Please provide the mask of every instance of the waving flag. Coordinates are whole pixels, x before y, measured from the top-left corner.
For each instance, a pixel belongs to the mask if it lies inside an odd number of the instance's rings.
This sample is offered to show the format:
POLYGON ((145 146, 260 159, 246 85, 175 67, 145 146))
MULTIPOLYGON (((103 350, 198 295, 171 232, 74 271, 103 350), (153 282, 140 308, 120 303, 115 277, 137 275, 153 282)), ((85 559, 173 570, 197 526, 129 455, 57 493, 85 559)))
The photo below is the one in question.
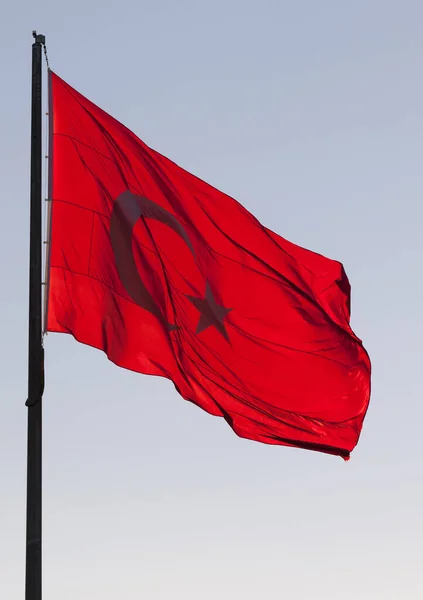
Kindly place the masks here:
POLYGON ((163 376, 172 380, 180 395, 214 415, 223 417, 240 437, 267 443, 301 447, 348 457, 359 437, 370 396, 370 362, 363 345, 350 328, 350 286, 341 264, 297 246, 264 227, 235 200, 222 193, 149 148, 129 130, 51 72, 51 154, 52 206, 49 270, 47 330, 71 334, 79 341, 104 351, 111 361, 122 367, 142 373, 163 376))

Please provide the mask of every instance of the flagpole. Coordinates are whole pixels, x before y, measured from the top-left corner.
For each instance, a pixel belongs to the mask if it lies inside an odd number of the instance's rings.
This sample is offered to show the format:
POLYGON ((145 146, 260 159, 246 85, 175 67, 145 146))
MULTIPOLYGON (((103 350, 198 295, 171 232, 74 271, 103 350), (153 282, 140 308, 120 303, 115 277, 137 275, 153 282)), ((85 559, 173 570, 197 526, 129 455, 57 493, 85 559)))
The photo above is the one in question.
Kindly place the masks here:
POLYGON ((33 31, 34 42, 32 46, 32 105, 31 128, 31 176, 30 199, 30 246, 29 269, 29 331, 28 354, 28 399, 26 403, 28 410, 27 467, 26 567, 25 600, 42 600, 42 564, 41 560, 42 510, 42 398, 44 383, 44 355, 42 339, 42 295, 41 291, 42 277, 42 113, 42 47, 45 43, 45 37, 33 31))

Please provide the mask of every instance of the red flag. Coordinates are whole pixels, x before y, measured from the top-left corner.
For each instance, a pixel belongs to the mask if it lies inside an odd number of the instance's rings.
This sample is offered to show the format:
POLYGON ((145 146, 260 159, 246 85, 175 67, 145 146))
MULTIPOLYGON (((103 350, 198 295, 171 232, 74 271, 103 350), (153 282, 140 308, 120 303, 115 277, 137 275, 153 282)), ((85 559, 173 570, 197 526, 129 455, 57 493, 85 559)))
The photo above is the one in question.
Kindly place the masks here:
POLYGON ((50 245, 47 331, 70 333, 79 341, 104 351, 110 360, 123 368, 169 378, 182 396, 214 415, 222 416, 239 436, 267 443, 301 447, 348 457, 358 440, 370 395, 370 363, 367 353, 349 326, 350 286, 341 264, 299 247, 265 228, 239 203, 189 173, 144 144, 133 133, 80 94, 56 75, 51 73, 52 167, 52 224, 50 245))

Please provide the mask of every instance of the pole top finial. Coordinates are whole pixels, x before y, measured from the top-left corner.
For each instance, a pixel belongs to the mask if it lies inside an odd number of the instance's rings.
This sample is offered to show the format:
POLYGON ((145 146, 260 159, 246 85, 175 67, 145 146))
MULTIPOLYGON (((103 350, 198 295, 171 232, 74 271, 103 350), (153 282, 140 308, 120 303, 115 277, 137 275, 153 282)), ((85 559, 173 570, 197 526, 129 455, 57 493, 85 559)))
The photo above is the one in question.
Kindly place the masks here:
POLYGON ((43 45, 45 45, 45 36, 41 34, 37 34, 36 30, 32 30, 32 35, 35 41, 35 43, 43 45))

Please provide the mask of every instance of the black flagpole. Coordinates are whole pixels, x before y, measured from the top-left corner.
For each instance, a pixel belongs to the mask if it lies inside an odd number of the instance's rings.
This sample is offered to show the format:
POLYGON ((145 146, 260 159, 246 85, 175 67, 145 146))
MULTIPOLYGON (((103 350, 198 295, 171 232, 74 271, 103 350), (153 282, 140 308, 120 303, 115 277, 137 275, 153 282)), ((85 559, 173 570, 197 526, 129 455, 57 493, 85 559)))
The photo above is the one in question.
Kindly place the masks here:
POLYGON ((29 296, 29 334, 28 357, 28 399, 26 404, 28 408, 27 484, 26 575, 25 600, 42 600, 42 564, 41 560, 42 506, 42 398, 44 383, 44 355, 42 339, 42 295, 41 291, 42 277, 42 139, 42 47, 45 43, 45 38, 33 31, 34 42, 32 46, 32 107, 31 130, 31 164, 30 221, 29 296))

